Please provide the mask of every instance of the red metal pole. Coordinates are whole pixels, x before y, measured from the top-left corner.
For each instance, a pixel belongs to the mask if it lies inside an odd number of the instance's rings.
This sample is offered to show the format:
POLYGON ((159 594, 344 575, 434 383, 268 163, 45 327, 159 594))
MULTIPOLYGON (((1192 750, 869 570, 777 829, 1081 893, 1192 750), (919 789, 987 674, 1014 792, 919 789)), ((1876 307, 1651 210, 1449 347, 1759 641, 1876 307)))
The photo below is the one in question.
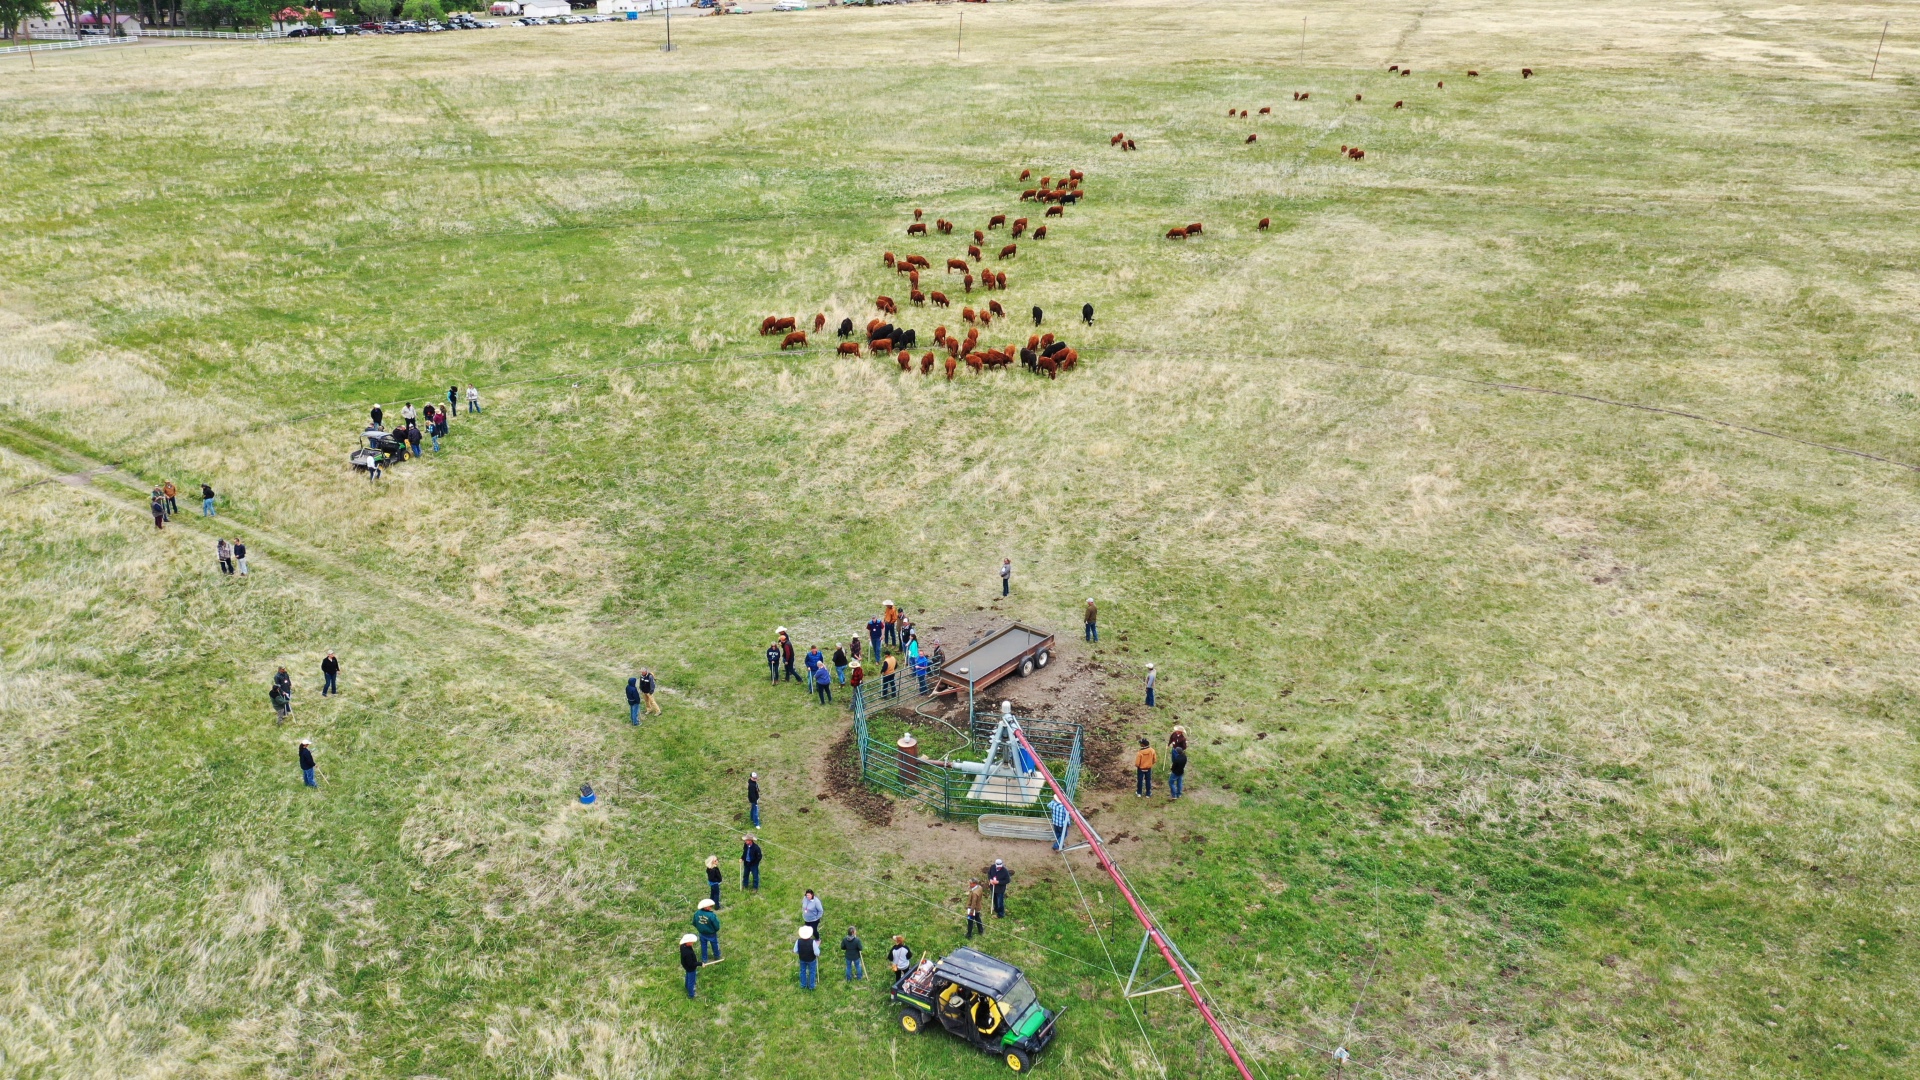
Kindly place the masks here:
POLYGON ((1018 725, 1012 724, 1012 731, 1054 793, 1080 827, 1089 847, 1127 902, 1136 918, 1159 950, 1206 1021, 1216 1039, 1231 1059, 1243 1080, 1253 1080, 1252 1075, 1238 1054, 1229 1037, 1188 977, 1182 964, 1177 961, 1161 931, 1148 916, 1122 878, 1096 835, 1064 792, 1018 725))

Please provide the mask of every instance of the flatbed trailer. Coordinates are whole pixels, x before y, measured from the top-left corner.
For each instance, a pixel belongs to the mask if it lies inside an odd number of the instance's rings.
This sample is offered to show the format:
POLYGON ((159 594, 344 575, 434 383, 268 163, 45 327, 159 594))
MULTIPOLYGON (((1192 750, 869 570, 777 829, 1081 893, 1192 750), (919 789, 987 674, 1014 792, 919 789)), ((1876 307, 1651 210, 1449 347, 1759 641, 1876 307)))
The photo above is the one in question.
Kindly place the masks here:
POLYGON ((939 686, 937 694, 971 693, 976 696, 1010 674, 1026 675, 1045 666, 1050 660, 1055 641, 1052 633, 1015 621, 980 637, 956 654, 946 657, 940 670, 934 677, 939 686))

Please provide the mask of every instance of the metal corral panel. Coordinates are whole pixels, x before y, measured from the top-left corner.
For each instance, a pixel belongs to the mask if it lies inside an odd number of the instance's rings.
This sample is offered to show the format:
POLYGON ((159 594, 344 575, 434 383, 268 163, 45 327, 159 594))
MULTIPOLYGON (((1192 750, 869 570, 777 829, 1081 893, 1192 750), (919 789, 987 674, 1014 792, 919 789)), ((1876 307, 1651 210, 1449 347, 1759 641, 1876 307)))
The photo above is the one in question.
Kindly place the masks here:
POLYGON ((981 835, 992 838, 1044 841, 1051 842, 1054 838, 1050 820, 1046 818, 1040 818, 999 814, 984 814, 978 818, 978 828, 981 835))

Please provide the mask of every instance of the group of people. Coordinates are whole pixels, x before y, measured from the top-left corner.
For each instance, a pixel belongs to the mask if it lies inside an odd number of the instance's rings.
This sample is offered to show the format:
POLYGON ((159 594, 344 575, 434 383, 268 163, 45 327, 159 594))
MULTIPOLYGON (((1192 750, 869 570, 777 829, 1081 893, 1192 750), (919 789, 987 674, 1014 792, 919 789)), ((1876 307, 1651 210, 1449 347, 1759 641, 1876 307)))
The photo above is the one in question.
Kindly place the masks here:
MULTIPOLYGON (((274 709, 277 724, 283 724, 290 718, 292 709, 293 680, 286 667, 280 666, 271 680, 268 697, 274 709)), ((315 762, 311 741, 303 738, 298 745, 298 759, 305 786, 318 788, 315 762)), ((338 694, 338 676, 341 666, 336 653, 328 652, 320 665, 323 678, 322 697, 338 694)), ((244 558, 244 546, 239 557, 244 558)), ((241 572, 245 572, 243 562, 241 572)))
MULTIPOLYGON (((156 529, 164 529, 166 524, 178 511, 178 489, 173 481, 168 480, 150 491, 150 509, 156 529)), ((209 484, 202 483, 202 512, 205 517, 216 516, 216 494, 209 484)))
MULTIPOLYGON (((417 413, 412 402, 406 402, 400 412, 401 423, 390 432, 384 427, 385 409, 377 402, 370 410, 370 421, 363 434, 376 449, 389 440, 398 447, 392 459, 403 461, 409 456, 421 458, 423 442, 430 442, 433 453, 441 452, 440 440, 449 435, 449 416, 459 413, 460 391, 456 384, 447 390, 446 405, 429 404, 417 413)), ((391 458, 384 452, 378 452, 366 463, 370 481, 380 479, 384 466, 391 458)), ((466 391, 467 413, 471 415, 482 412, 478 387, 469 385, 466 391)))
POLYGON ((247 576, 249 572, 247 560, 247 548, 245 542, 238 538, 231 539, 221 538, 216 541, 216 558, 221 571, 230 575, 247 576))
POLYGON ((833 703, 832 689, 835 684, 856 690, 865 680, 863 655, 878 658, 882 699, 892 699, 898 695, 898 679, 903 669, 917 678, 921 694, 929 693, 931 676, 944 664, 944 646, 934 641, 930 651, 924 651, 911 620, 891 601, 885 601, 882 612, 868 622, 865 644, 857 633, 842 645, 835 645, 830 656, 817 644, 804 654, 805 675, 795 669, 797 651, 787 627, 778 627, 765 655, 771 682, 797 681, 814 694, 821 705, 833 703))
MULTIPOLYGON (((1167 788, 1170 799, 1177 800, 1184 795, 1184 776, 1188 761, 1188 739, 1184 725, 1175 725, 1167 738, 1168 756, 1167 788)), ((1142 736, 1135 757, 1136 779, 1136 797, 1151 797, 1153 788, 1153 771, 1158 761, 1158 756, 1149 739, 1142 736)))

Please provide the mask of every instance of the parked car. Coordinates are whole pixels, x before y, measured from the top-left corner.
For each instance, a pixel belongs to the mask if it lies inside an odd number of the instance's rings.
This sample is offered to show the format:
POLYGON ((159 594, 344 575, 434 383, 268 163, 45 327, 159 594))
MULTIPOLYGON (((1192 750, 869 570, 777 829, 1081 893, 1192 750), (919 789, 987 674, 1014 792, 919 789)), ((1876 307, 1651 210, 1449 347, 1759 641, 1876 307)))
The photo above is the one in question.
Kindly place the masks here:
POLYGON ((783 12, 808 10, 809 6, 807 0, 777 0, 771 10, 783 12))

